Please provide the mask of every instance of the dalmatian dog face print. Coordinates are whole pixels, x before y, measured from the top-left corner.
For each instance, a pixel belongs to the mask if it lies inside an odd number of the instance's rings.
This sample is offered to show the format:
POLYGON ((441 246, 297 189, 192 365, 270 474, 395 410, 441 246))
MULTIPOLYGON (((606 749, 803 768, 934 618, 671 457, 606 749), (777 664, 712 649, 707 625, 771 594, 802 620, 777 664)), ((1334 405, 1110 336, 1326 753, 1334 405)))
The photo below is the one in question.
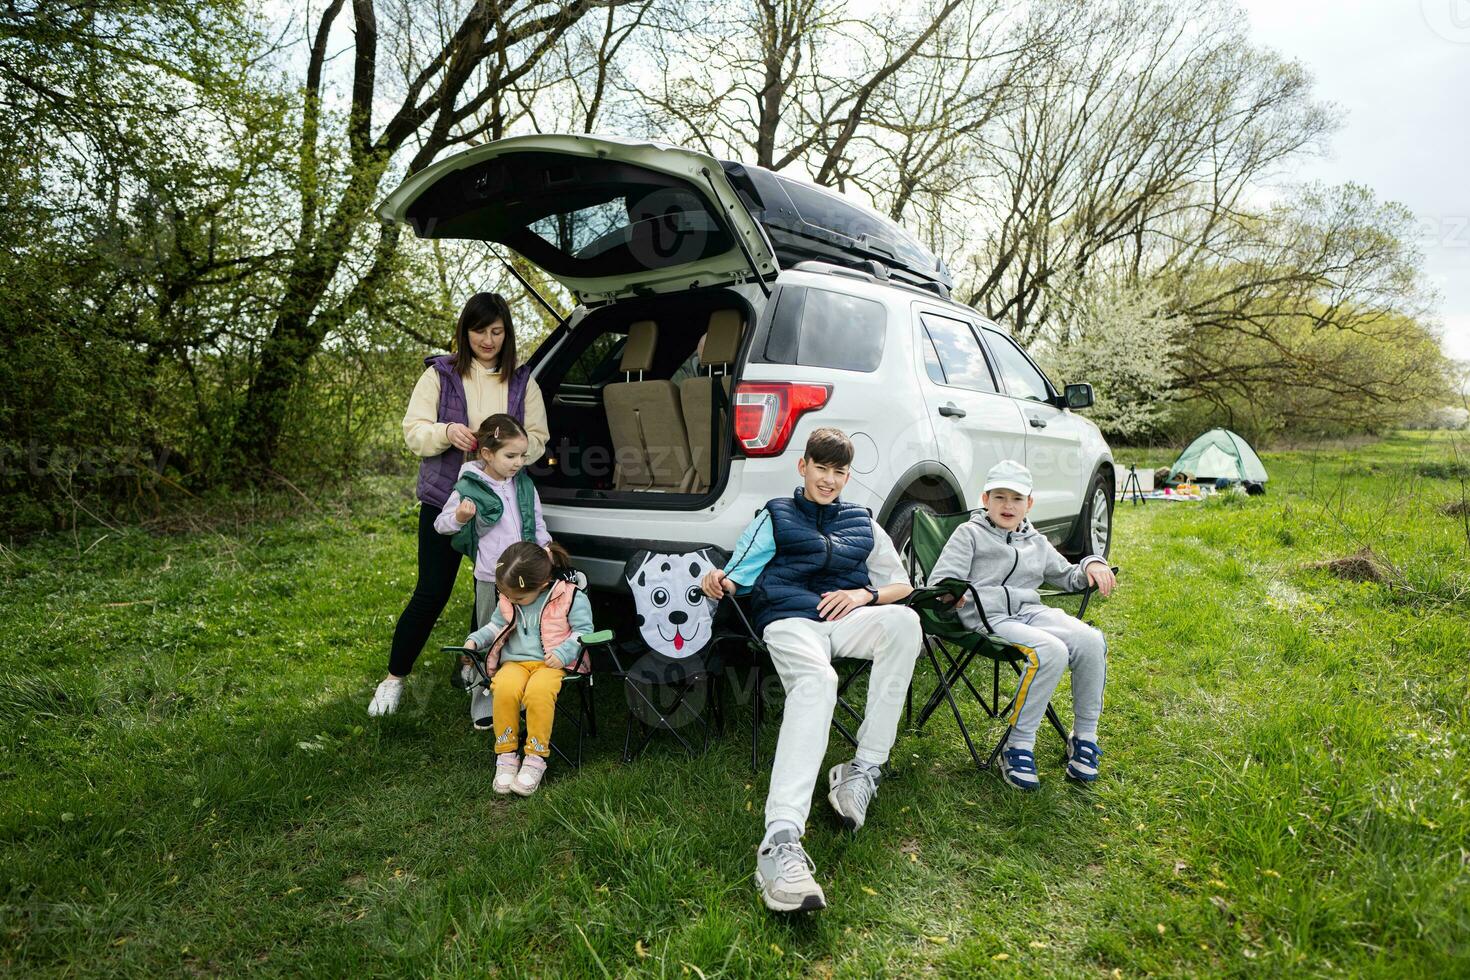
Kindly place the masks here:
POLYGON ((640 551, 634 554, 625 567, 625 579, 634 598, 641 637, 650 649, 671 658, 684 658, 702 650, 710 639, 716 602, 702 593, 700 582, 706 573, 723 565, 725 559, 719 549, 710 547, 687 553, 671 554, 640 551))

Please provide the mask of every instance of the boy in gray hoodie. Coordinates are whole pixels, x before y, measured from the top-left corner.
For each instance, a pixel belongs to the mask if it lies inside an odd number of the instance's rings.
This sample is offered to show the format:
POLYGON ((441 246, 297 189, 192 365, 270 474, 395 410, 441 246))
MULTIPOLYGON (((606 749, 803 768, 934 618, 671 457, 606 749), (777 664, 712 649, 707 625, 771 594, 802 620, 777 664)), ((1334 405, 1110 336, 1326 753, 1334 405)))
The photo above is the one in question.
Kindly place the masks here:
MULTIPOLYGON (((1071 668, 1075 722, 1067 744, 1066 775, 1088 783, 1097 777, 1101 752, 1097 744, 1097 728, 1102 706, 1106 661, 1106 641, 1100 631, 1063 611, 1043 605, 1037 592, 1043 582, 1074 592, 1095 585, 1103 596, 1110 594, 1117 581, 1105 559, 1093 554, 1074 566, 1061 556, 1043 533, 1036 531, 1025 518, 1033 504, 1031 474, 1024 465, 1005 459, 989 470, 981 502, 985 510, 954 531, 930 574, 931 582, 962 578, 970 583, 994 633, 1026 650, 1028 663, 1021 678, 1009 733, 1000 755, 1002 776, 1009 785, 1026 791, 1040 787, 1033 749, 1036 735, 1064 669, 1071 668)), ((978 631, 985 627, 967 593, 956 602, 961 622, 978 631)))

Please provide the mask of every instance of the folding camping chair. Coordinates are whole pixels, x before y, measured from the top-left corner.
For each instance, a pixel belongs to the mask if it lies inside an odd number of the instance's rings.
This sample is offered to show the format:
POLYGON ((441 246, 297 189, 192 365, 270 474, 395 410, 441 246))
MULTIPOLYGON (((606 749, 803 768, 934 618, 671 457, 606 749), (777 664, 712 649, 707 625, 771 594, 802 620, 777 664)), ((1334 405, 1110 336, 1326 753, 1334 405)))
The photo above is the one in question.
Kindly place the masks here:
POLYGON ((670 735, 691 755, 707 749, 712 736, 724 728, 724 701, 718 680, 724 675, 724 661, 716 642, 712 616, 717 604, 698 589, 702 575, 723 565, 729 556, 714 546, 703 546, 673 553, 649 549, 636 550, 624 565, 623 578, 633 598, 638 636, 607 646, 624 687, 628 710, 624 736, 623 761, 632 762, 660 731, 670 735))
MULTIPOLYGON (((751 655, 754 674, 751 743, 753 771, 760 771, 759 733, 766 713, 763 691, 763 681, 768 670, 773 670, 768 650, 752 625, 752 618, 745 608, 749 597, 726 595, 726 604, 733 609, 737 622, 736 626, 716 635, 716 639, 743 641, 751 655)), ((872 660, 845 657, 834 659, 833 666, 838 675, 837 697, 831 724, 852 747, 857 747, 856 731, 861 725, 864 716, 845 697, 854 682, 868 674, 872 666, 872 660), (852 729, 843 721, 842 712, 851 718, 852 729)), ((910 687, 908 709, 912 713, 912 691, 910 687)))
POLYGON ((706 751, 713 735, 724 729, 724 705, 718 680, 724 673, 724 663, 717 651, 682 659, 669 658, 634 641, 606 644, 615 666, 614 675, 622 679, 628 708, 621 761, 629 763, 635 760, 660 731, 670 734, 691 757, 706 751), (697 739, 687 738, 683 730, 693 726, 697 732, 697 739), (624 667, 624 660, 631 657, 631 661, 624 667), (695 700, 702 693, 703 703, 695 700))
MULTIPOLYGON (((582 673, 579 669, 583 663, 591 664, 590 655, 593 647, 609 643, 613 638, 612 630, 604 630, 579 637, 580 651, 577 659, 568 669, 562 681, 562 694, 556 701, 556 720, 550 745, 551 753, 574 768, 581 768, 584 743, 586 736, 596 737, 596 721, 593 689, 595 678, 593 672, 582 673), (571 755, 563 748, 557 735, 568 724, 576 730, 575 756, 571 755), (576 693, 576 707, 569 707, 565 702, 566 688, 572 688, 576 693)), ((485 668, 484 656, 473 657, 469 658, 477 677, 467 690, 473 698, 480 688, 489 689, 491 679, 485 668)), ((462 645, 441 647, 442 651, 463 655, 467 649, 462 645)), ((524 705, 520 711, 524 716, 524 705)))
MULTIPOLYGON (((919 615, 923 631, 923 648, 936 676, 936 687, 921 710, 916 727, 921 730, 941 703, 948 703, 976 767, 984 771, 993 765, 1016 719, 1012 713, 1004 732, 983 762, 975 746, 954 695, 955 686, 962 683, 989 718, 998 719, 1013 712, 1019 691, 1001 704, 1001 663, 1009 664, 1020 678, 1028 657, 1015 643, 995 634, 972 585, 961 579, 951 579, 916 589, 906 601, 919 615), (959 621, 953 602, 968 592, 982 620, 983 631, 974 631, 959 621), (990 660, 991 670, 989 698, 971 681, 967 670, 976 659, 990 660)), ((936 515, 920 509, 914 515, 909 546, 910 573, 915 582, 926 581, 952 533, 971 518, 973 511, 936 515)), ((1082 619, 1095 589, 1091 586, 1077 592, 1043 590, 1042 598, 1081 596, 1077 618, 1082 619)), ((1068 734, 1050 703, 1045 716, 1065 745, 1068 734)))

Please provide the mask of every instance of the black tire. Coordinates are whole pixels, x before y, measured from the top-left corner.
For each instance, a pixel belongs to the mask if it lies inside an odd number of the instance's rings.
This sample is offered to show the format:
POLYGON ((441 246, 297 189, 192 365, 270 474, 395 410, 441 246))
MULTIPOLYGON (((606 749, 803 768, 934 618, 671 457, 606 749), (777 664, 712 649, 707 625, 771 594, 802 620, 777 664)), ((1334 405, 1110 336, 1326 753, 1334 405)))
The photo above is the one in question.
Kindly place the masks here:
POLYGON ((1106 559, 1110 551, 1114 524, 1113 515, 1115 501, 1110 486, 1103 475, 1099 474, 1094 480, 1085 497, 1083 510, 1079 517, 1078 525, 1071 542, 1071 550, 1077 558, 1097 553, 1106 559), (1101 549, 1096 545, 1099 535, 1102 540, 1101 549), (1101 510, 1101 520, 1097 519, 1101 510))
POLYGON ((899 503, 889 517, 885 527, 909 573, 915 575, 914 564, 911 559, 910 544, 914 514, 920 509, 932 515, 939 513, 929 504, 919 500, 909 499, 899 503))

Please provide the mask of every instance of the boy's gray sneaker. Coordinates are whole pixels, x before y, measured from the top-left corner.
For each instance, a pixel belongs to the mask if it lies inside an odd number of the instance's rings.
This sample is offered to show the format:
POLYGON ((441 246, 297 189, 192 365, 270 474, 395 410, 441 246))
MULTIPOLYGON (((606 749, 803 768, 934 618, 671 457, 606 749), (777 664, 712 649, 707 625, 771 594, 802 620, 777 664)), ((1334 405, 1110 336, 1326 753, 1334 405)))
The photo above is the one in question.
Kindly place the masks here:
POLYGON ((876 781, 868 769, 849 762, 832 767, 829 771, 829 804, 848 829, 855 832, 863 826, 867 807, 876 793, 877 786, 876 781))
POLYGON ((471 688, 470 715, 473 728, 477 730, 490 730, 493 726, 493 700, 489 688, 483 682, 471 688))
POLYGON ((769 909, 780 912, 813 911, 825 908, 825 895, 813 876, 815 866, 793 833, 787 830, 777 833, 768 844, 758 849, 755 879, 765 904, 769 909))

